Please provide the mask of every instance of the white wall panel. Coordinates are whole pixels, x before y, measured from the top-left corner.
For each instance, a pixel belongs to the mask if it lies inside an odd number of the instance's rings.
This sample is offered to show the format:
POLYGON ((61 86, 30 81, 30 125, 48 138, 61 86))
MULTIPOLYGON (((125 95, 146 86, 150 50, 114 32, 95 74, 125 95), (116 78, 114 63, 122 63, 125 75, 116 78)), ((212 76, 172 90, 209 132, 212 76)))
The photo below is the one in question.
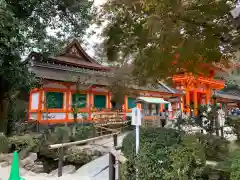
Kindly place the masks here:
POLYGON ((46 119, 51 120, 58 119, 56 120, 61 119, 65 119, 66 117, 66 113, 48 113, 48 117, 48 119, 46 115, 47 113, 43 113, 42 115, 42 119, 44 120, 48 120, 46 119))
MULTIPOLYGON (((78 113, 78 117, 76 118, 80 119, 83 119, 88 118, 88 113, 78 113)), ((73 119, 73 113, 69 113, 68 116, 69 119, 73 119)))
POLYGON ((31 109, 34 110, 38 109, 39 101, 39 97, 40 93, 38 92, 34 93, 32 93, 31 96, 32 96, 31 101, 31 109))

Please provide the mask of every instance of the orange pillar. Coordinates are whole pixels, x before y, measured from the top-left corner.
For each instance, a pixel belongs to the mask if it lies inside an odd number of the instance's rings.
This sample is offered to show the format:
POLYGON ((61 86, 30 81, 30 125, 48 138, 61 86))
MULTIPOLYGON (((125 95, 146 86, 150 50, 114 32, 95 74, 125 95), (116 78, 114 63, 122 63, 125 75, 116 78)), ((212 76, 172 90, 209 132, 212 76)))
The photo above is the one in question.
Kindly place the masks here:
POLYGON ((108 96, 108 108, 111 109, 112 107, 111 100, 112 96, 111 98, 111 93, 109 91, 108 96))
POLYGON ((210 102, 211 96, 211 91, 209 87, 207 87, 206 94, 206 104, 207 106, 210 102))
POLYGON ((194 88, 194 115, 197 116, 198 112, 198 105, 197 94, 197 90, 195 86, 194 88))
POLYGON ((163 112, 164 106, 164 104, 160 104, 160 112, 163 112))
POLYGON ((43 91, 42 89, 39 90, 39 94, 38 109, 37 120, 40 121, 42 120, 42 116, 43 104, 43 94, 44 96, 43 91))
POLYGON ((188 87, 186 90, 186 101, 185 106, 186 104, 186 109, 187 115, 190 115, 190 95, 188 87))
POLYGON ((179 103, 180 101, 179 107, 183 112, 184 110, 184 98, 180 97, 179 103))
POLYGON ((89 89, 88 94, 88 119, 91 120, 92 118, 92 114, 93 100, 92 92, 91 91, 93 90, 89 89))
POLYGON ((141 104, 139 103, 137 103, 137 106, 140 110, 141 108, 141 104))
POLYGON ((66 119, 65 117, 66 123, 69 119, 69 111, 71 107, 70 106, 70 96, 71 92, 70 94, 70 89, 68 86, 66 94, 66 119))
POLYGON ((106 107, 104 108, 110 109, 110 100, 109 91, 106 96, 106 107))
POLYGON ((128 96, 124 96, 124 101, 123 108, 124 116, 124 120, 128 119, 126 118, 127 116, 126 115, 128 107, 128 96))

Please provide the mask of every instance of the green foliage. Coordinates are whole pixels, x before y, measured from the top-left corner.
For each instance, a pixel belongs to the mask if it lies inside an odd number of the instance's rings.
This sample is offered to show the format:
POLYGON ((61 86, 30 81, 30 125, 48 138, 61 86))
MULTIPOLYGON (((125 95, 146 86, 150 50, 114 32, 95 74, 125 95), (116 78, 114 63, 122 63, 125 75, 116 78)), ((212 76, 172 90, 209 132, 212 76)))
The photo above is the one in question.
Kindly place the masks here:
POLYGON ((201 178, 198 179, 200 180, 229 180, 230 173, 221 169, 220 169, 217 167, 209 166, 207 165, 204 169, 203 173, 202 173, 201 178))
POLYGON ((87 154, 86 152, 80 151, 78 150, 80 149, 72 149, 70 152, 68 149, 68 153, 66 159, 67 162, 71 162, 79 165, 83 165, 91 161, 92 160, 92 156, 87 154))
POLYGON ((124 164, 124 169, 122 173, 123 179, 130 180, 136 179, 136 167, 139 171, 138 172, 139 179, 149 180, 154 179, 173 180, 171 179, 184 180, 194 179, 201 180, 205 179, 216 180, 229 179, 230 169, 232 162, 231 158, 229 161, 229 143, 228 141, 217 136, 200 134, 192 135, 187 135, 181 132, 171 129, 158 128, 154 129, 140 129, 140 152, 137 158, 135 155, 135 134, 133 131, 125 137, 123 141, 123 148, 122 150, 125 156, 128 160, 126 164, 124 164), (228 161, 224 168, 221 166, 205 166, 206 160, 221 162, 220 161, 228 161))
POLYGON ((76 37, 81 38, 85 30, 88 26, 91 18, 90 11, 93 2, 86 0, 75 0, 49 1, 45 0, 41 1, 35 0, 21 0, 17 1, 9 0, 0 0, 0 37, 1 35, 0 44, 0 132, 6 132, 8 119, 7 114, 8 101, 16 97, 20 91, 28 92, 32 87, 36 85, 37 81, 32 73, 28 71, 30 64, 30 59, 23 61, 21 59, 22 55, 25 55, 34 49, 43 52, 47 52, 47 54, 56 52, 67 38, 76 37), (51 35, 48 29, 57 31, 56 35, 51 35))
POLYGON ((11 99, 9 103, 8 112, 8 125, 7 134, 8 136, 14 134, 18 133, 18 134, 22 133, 26 130, 24 125, 23 123, 26 119, 27 115, 28 103, 25 101, 18 99, 11 99))
POLYGON ((27 135, 19 136, 13 136, 8 138, 9 144, 10 149, 13 151, 17 150, 20 154, 20 157, 23 158, 27 156, 29 152, 38 152, 41 145, 41 136, 37 134, 36 135, 30 134, 25 134, 27 135))
POLYGON ((232 180, 236 180, 240 179, 240 151, 238 150, 231 152, 229 156, 224 159, 224 161, 220 162, 219 166, 218 164, 218 169, 220 169, 224 172, 229 174, 230 175, 229 179, 232 180))
MULTIPOLYGON (((140 130, 140 146, 141 148, 145 146, 146 144, 153 143, 152 147, 153 146, 160 147, 171 146, 180 142, 181 138, 180 133, 177 131, 172 129, 158 128, 151 128, 147 129, 143 128, 141 129, 140 130)), ((127 135, 124 139, 123 141, 123 145, 122 150, 125 156, 129 159, 135 156, 135 132, 133 131, 127 135)))
POLYGON ((73 136, 72 139, 73 141, 78 140, 82 140, 87 139, 91 137, 92 137, 93 133, 95 130, 93 125, 84 126, 80 125, 78 125, 76 129, 76 133, 74 138, 73 136))
POLYGON ((69 142, 70 140, 71 134, 71 130, 68 126, 65 126, 61 127, 57 127, 55 128, 55 132, 50 135, 54 135, 53 136, 55 135, 56 139, 56 143, 62 143, 69 142))
POLYGON ((172 149, 169 155, 170 166, 166 169, 165 170, 163 179, 166 180, 170 180, 174 179, 179 180, 184 180, 195 179, 198 177, 200 177, 204 169, 205 165, 205 160, 206 162, 204 150, 201 144, 199 143, 197 138, 193 136, 185 136, 180 146, 174 149, 172 149))
MULTIPOLYGON (((108 0, 102 12, 99 16, 99 22, 108 20, 108 25, 104 29, 104 35, 105 39, 104 44, 105 50, 109 60, 119 62, 131 60, 133 62, 134 72, 141 79, 151 78, 160 79, 166 78, 184 68, 191 72, 199 72, 199 64, 205 63, 208 64, 214 62, 227 61, 226 54, 232 51, 232 46, 227 41, 232 40, 232 32, 233 26, 230 21, 229 10, 235 5, 230 1, 197 1, 193 0, 187 1, 172 1, 164 0, 160 1, 150 0, 108 0)), ((201 72, 207 71, 207 68, 202 68, 201 72)))
POLYGON ((129 161, 128 168, 128 172, 124 172, 127 179, 134 179, 135 171, 136 166, 139 170, 138 173, 139 179, 158 179, 164 176, 164 168, 168 168, 169 162, 168 155, 172 148, 176 148, 181 141, 181 136, 179 132, 171 129, 158 128, 154 129, 140 129, 140 152, 138 157, 135 157, 135 136, 134 131, 126 136, 123 141, 123 147, 122 151, 129 161))
POLYGON ((4 135, 0 135, 0 153, 8 153, 9 151, 9 146, 7 137, 4 135))
MULTIPOLYGON (((9 35, 12 39, 17 36, 21 39, 21 45, 25 48, 32 48, 40 50, 44 52, 55 51, 60 43, 61 45, 63 40, 69 37, 76 37, 81 38, 84 33, 85 29, 89 26, 89 22, 91 18, 90 10, 93 2, 85 0, 75 0, 51 1, 42 0, 44 1, 32 0, 19 0, 17 3, 11 0, 2 0, 0 5, 1 7, 1 13, 9 19, 2 18, 2 22, 3 28, 7 28, 7 25, 15 27, 12 31, 0 31, 9 35), (56 31, 56 35, 49 34, 47 28, 56 31)), ((15 42, 19 47, 19 39, 15 42)), ((7 44, 7 40, 3 39, 6 42, 3 42, 7 44)))
POLYGON ((231 169, 230 180, 239 180, 240 178, 240 151, 236 151, 234 154, 233 158, 232 159, 231 169))
POLYGON ((85 125, 77 124, 77 126, 73 125, 69 126, 56 127, 54 132, 50 134, 50 137, 48 138, 54 138, 52 139, 56 142, 55 143, 67 142, 71 141, 75 141, 87 139, 91 137, 92 137, 94 130, 94 126, 90 125, 85 125), (72 132, 72 128, 75 128, 76 126, 76 131, 74 135, 72 132))
MULTIPOLYGON (((217 119, 217 111, 218 111, 220 107, 216 104, 218 103, 214 103, 213 105, 203 105, 198 108, 199 112, 196 121, 197 125, 198 125, 205 130, 209 134, 213 134, 215 131, 217 135, 218 133, 219 135, 219 127, 217 119)), ((214 102, 216 102, 215 100, 214 102)))
POLYGON ((225 159, 229 154, 229 141, 218 136, 211 135, 197 134, 196 136, 201 144, 203 145, 207 160, 215 160, 220 161, 225 159))
POLYGON ((204 148, 195 136, 187 136, 179 131, 171 129, 159 128, 154 129, 141 129, 140 138, 140 151, 139 155, 135 158, 135 138, 134 131, 126 136, 123 141, 123 147, 122 151, 128 160, 124 166, 124 170, 122 173, 123 178, 128 180, 132 180, 136 178, 135 176, 136 172, 135 169, 138 168, 138 178, 146 180, 155 179, 172 180, 170 179, 184 180, 195 179, 200 178, 204 169, 206 160, 205 155, 204 148))
POLYGON ((240 118, 238 117, 227 117, 227 119, 226 124, 230 126, 231 128, 232 126, 232 129, 233 133, 237 136, 237 140, 240 141, 240 118))
MULTIPOLYGON (((49 158, 57 158, 58 156, 58 152, 56 149, 52 150, 51 150, 47 147, 52 144, 64 143, 68 142, 81 140, 90 138, 91 136, 92 138, 93 126, 89 125, 83 126, 77 126, 75 135, 73 134, 72 133, 72 128, 76 127, 74 125, 72 126, 58 126, 54 128, 54 131, 50 132, 47 136, 46 138, 42 138, 42 140, 39 152, 41 156, 43 156, 49 158)), ((64 151, 66 153, 67 148, 65 148, 64 151)), ((70 159, 75 157, 71 156, 70 159)))

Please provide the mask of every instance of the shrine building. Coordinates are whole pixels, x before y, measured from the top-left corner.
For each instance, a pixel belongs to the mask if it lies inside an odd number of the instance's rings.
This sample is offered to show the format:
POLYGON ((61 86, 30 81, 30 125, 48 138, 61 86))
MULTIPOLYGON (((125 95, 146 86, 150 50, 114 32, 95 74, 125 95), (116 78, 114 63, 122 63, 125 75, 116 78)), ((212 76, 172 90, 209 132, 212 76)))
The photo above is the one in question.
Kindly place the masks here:
POLYGON ((199 105, 204 105, 211 104, 213 101, 212 97, 215 96, 217 103, 220 104, 221 108, 225 109, 229 108, 233 103, 236 108, 240 102, 240 97, 235 94, 230 94, 232 93, 221 91, 225 86, 225 82, 223 76, 229 76, 226 69, 222 67, 216 65, 212 65, 200 64, 201 68, 204 68, 207 72, 206 74, 200 73, 194 75, 190 73, 183 71, 172 77, 176 89, 183 91, 185 95, 181 102, 182 102, 182 109, 190 116, 190 109, 194 109, 194 113, 195 117, 198 113, 199 105))
MULTIPOLYGON (((110 67, 102 65, 90 57, 83 49, 77 40, 74 40, 66 46, 58 55, 46 57, 39 53, 33 52, 29 55, 32 63, 30 70, 39 78, 42 80, 41 87, 32 89, 30 93, 29 108, 29 120, 34 120, 40 123, 68 123, 73 122, 73 107, 80 98, 81 103, 77 104, 78 110, 78 120, 85 120, 89 121, 93 120, 94 114, 100 111, 111 111, 112 105, 111 101, 112 95, 109 87, 111 78, 114 78, 114 71, 110 67), (80 87, 77 87, 77 81, 80 81, 80 87)), ((219 103, 225 108, 229 105, 239 106, 240 102, 240 98, 238 95, 221 91, 225 85, 225 81, 215 79, 215 77, 224 71, 220 68, 209 65, 203 68, 208 68, 209 72, 209 76, 200 74, 196 75, 186 72, 179 73, 172 78, 175 87, 173 88, 161 83, 154 86, 149 85, 142 87, 135 85, 129 85, 130 88, 136 92, 139 96, 161 98, 170 104, 155 106, 151 107, 156 113, 160 112, 164 109, 168 110, 171 118, 176 110, 180 108, 190 115, 190 108, 194 109, 194 115, 197 115, 199 106, 205 104, 211 103, 212 96, 215 95, 219 103)), ((122 109, 126 116, 130 115, 132 107, 137 107, 141 108, 141 104, 135 104, 135 98, 127 95, 124 98, 124 102, 122 109)))
MULTIPOLYGON (((74 40, 64 48, 58 55, 46 57, 39 53, 33 52, 28 56, 31 60, 32 64, 30 69, 36 76, 42 80, 42 84, 40 88, 32 89, 30 93, 29 110, 29 120, 35 120, 41 123, 67 123, 73 122, 73 112, 72 108, 76 101, 76 99, 80 99, 82 103, 78 104, 78 120, 83 120, 91 121, 95 112, 102 111, 108 111, 112 109, 111 98, 112 95, 108 87, 110 78, 115 78, 111 68, 100 64, 89 56, 83 49, 77 40, 74 40), (77 83, 75 83, 80 80, 81 82, 80 87, 76 87, 77 83), (80 88, 80 92, 76 93, 80 88)), ((169 110, 172 115, 179 106, 180 98, 184 95, 181 91, 167 86, 161 83, 160 83, 154 86, 146 86, 142 87, 134 85, 129 85, 130 88, 137 92, 140 96, 161 98, 165 100, 169 100, 171 108, 162 105, 154 107, 157 112, 161 111, 165 108, 169 110)), ((135 97, 126 96, 124 98, 124 103, 122 109, 127 116, 131 112, 131 108, 138 106, 141 108, 139 104, 135 104, 135 97)), ((221 88, 223 84, 216 83, 214 86, 221 88)), ((176 76, 175 81, 181 82, 176 76)))

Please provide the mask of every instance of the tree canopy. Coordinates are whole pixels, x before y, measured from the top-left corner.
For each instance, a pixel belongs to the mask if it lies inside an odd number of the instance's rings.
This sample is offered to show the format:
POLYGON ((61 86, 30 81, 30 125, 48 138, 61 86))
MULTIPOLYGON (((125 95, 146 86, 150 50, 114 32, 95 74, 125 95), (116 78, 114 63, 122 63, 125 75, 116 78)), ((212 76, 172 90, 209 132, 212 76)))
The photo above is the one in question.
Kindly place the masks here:
MULTIPOLYGON (((177 72, 182 68, 194 72, 199 71, 200 64, 208 64, 213 62, 222 63, 227 61, 233 50, 232 46, 229 42, 237 32, 234 30, 229 13, 235 2, 231 1, 193 0, 186 1, 182 0, 108 0, 103 7, 98 19, 101 22, 106 21, 109 23, 104 28, 103 35, 105 39, 104 46, 109 61, 117 61, 120 59, 128 59, 134 66, 134 73, 146 78, 151 78, 162 79, 177 72)), ((200 69, 202 72, 205 69, 200 69)))
POLYGON ((29 65, 29 61, 23 61, 21 57, 27 52, 29 52, 34 49, 43 52, 55 52, 58 47, 68 38, 75 37, 81 38, 89 24, 91 17, 90 11, 93 2, 86 0, 8 0, 0 0, 0 122, 4 124, 0 124, 0 132, 4 132, 6 130, 7 110, 9 100, 14 97, 14 94, 24 88, 26 89, 30 87, 35 80, 33 75, 28 71, 29 65), (49 33, 52 31, 56 33, 49 33))
MULTIPOLYGON (((35 48, 39 50, 48 51, 50 50, 60 42, 62 42, 68 38, 72 37, 76 37, 80 38, 84 33, 85 29, 89 26, 89 21, 91 20, 91 16, 90 12, 92 5, 93 1, 83 0, 53 0, 49 1, 43 0, 1 0, 1 13, 11 13, 11 17, 14 17, 16 21, 15 27, 18 29, 18 33, 12 34, 11 37, 14 37, 18 34, 22 36, 22 40, 24 43, 24 48, 35 48)), ((6 19, 2 18, 0 23, 5 26, 6 24, 6 19)))

